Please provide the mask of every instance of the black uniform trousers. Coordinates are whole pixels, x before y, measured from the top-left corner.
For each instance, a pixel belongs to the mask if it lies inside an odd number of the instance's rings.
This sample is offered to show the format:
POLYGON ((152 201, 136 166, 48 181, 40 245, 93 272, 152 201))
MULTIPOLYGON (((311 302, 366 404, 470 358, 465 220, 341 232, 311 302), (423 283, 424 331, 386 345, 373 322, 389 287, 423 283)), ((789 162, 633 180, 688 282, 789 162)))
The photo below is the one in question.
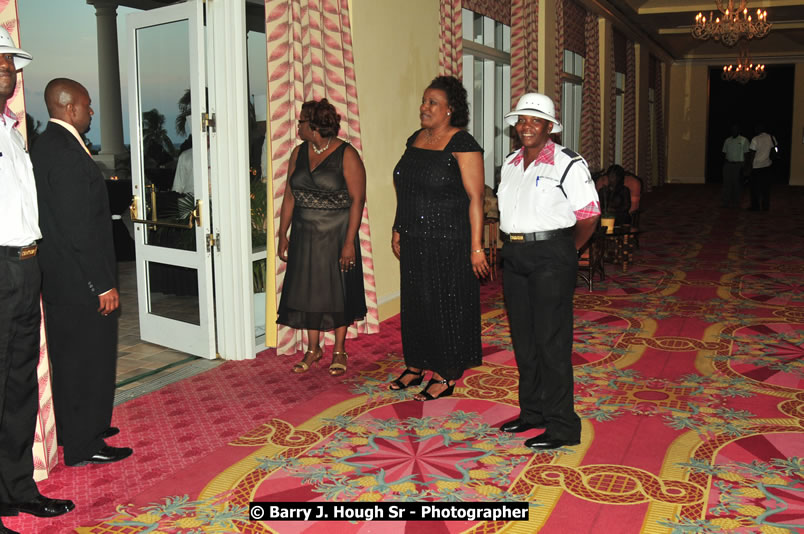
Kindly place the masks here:
POLYGON ((503 279, 504 293, 514 351, 519 373, 519 392, 520 418, 527 423, 545 423, 547 432, 556 439, 580 440, 581 422, 574 410, 574 383, 571 359, 573 338, 573 300, 577 271, 577 254, 572 236, 562 236, 553 239, 530 242, 506 242, 501 253, 504 263, 503 279))
POLYGON ((755 210, 769 210, 770 189, 774 178, 774 173, 773 166, 752 169, 749 180, 750 192, 750 209, 755 210))
POLYGON ((117 357, 118 310, 105 317, 97 311, 98 303, 90 305, 84 302, 75 304, 52 303, 46 300, 44 304, 45 320, 52 371, 52 383, 56 423, 59 440, 63 447, 65 464, 83 462, 106 444, 100 436, 111 424, 114 399, 117 357))
POLYGON ((40 327, 40 270, 36 256, 22 260, 14 257, 0 256, 0 503, 28 502, 40 495, 32 476, 34 467, 32 450, 38 406, 38 383, 36 369, 39 361, 40 327))

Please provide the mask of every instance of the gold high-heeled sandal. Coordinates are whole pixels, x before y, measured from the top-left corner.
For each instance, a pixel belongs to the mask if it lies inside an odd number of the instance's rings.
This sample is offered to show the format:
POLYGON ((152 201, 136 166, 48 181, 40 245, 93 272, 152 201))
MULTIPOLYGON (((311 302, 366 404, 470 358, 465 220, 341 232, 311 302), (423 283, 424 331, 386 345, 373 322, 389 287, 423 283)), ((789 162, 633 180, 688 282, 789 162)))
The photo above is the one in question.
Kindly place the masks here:
POLYGON ((294 365, 292 371, 297 374, 304 373, 308 371, 312 365, 321 359, 323 355, 323 350, 319 347, 317 347, 317 350, 310 350, 306 351, 304 356, 302 360, 294 365), (309 360, 307 356, 311 356, 309 360), (319 356, 315 357, 316 353, 319 356))
POLYGON ((344 351, 333 351, 332 355, 333 357, 333 361, 329 367, 329 371, 330 375, 335 376, 339 376, 345 373, 347 369, 346 361, 348 358, 348 354, 344 351), (343 356, 344 363, 337 362, 335 361, 337 356, 343 356))

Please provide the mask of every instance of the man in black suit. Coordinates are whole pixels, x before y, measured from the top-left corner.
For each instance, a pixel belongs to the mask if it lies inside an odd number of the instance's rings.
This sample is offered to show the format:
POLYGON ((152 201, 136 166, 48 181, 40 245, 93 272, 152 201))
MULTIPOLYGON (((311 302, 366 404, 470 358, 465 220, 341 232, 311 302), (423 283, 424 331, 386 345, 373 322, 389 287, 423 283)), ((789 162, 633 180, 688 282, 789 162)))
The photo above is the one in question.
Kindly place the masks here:
POLYGON ((116 261, 112 237, 112 224, 104 178, 89 153, 81 136, 88 131, 93 113, 88 92, 80 83, 64 78, 57 78, 48 83, 45 92, 45 102, 51 119, 44 133, 40 135, 31 152, 40 208, 42 288, 46 328, 53 374, 53 393, 57 432, 64 449, 64 462, 69 466, 119 461, 132 454, 132 449, 111 447, 103 439, 117 433, 117 429, 110 426, 113 407, 116 372, 119 295, 117 289, 116 261))
MULTIPOLYGON (((23 136, 15 129, 19 122, 6 105, 16 90, 17 72, 31 61, 31 55, 15 46, 7 30, 0 25, 0 516, 15 516, 22 512, 42 517, 54 517, 68 512, 74 508, 74 503, 68 500, 51 499, 40 495, 33 477, 34 467, 32 450, 38 405, 38 384, 36 370, 40 355, 40 312, 39 303, 40 275, 36 241, 41 237, 34 180, 23 136)), ((0 534, 18 534, 7 527, 0 520, 0 534)))

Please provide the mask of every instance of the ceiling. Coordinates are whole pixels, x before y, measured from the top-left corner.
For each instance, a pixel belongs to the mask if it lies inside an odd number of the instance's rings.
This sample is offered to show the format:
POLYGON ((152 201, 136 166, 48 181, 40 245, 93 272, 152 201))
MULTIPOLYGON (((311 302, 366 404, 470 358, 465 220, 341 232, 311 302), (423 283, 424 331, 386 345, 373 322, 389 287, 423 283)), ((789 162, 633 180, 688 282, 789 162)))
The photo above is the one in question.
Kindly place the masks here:
MULTIPOLYGON (((614 21, 615 26, 634 41, 647 42, 655 55, 668 62, 691 61, 718 64, 736 61, 740 44, 733 48, 729 48, 715 41, 699 41, 691 37, 691 28, 697 13, 702 12, 708 17, 710 11, 717 11, 715 0, 577 0, 586 7, 614 21)), ((767 18, 772 25, 769 35, 763 39, 747 41, 752 60, 768 63, 787 63, 804 59, 804 1, 780 0, 747 0, 747 6, 750 12, 760 8, 767 11, 767 18)), ((141 9, 150 9, 184 0, 86 0, 90 3, 112 2, 141 9)), ((263 0, 245 0, 249 17, 249 29, 257 29, 251 27, 252 18, 261 24, 263 0)), ((735 5, 741 0, 734 0, 735 5)))
MULTIPOLYGON (((776 0, 747 0, 747 7, 750 12, 762 9, 767 11, 767 19, 772 25, 770 32, 764 39, 739 42, 734 48, 729 48, 716 41, 698 41, 691 36, 691 29, 697 14, 702 11, 708 19, 711 11, 717 16, 716 0, 579 0, 589 8, 610 16, 615 22, 615 26, 633 39, 639 35, 641 41, 649 40, 654 51, 659 53, 665 60, 719 63, 736 60, 739 46, 746 42, 752 59, 766 63, 787 63, 804 59, 804 1, 776 0)), ((735 8, 741 0, 734 0, 735 8)))

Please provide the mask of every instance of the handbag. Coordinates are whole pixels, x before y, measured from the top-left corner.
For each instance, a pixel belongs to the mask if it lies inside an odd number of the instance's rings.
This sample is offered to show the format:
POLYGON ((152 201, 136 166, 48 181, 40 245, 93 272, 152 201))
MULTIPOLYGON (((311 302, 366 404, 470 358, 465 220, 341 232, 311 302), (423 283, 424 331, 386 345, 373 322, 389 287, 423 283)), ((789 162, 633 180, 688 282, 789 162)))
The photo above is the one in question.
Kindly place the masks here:
POLYGON ((781 154, 779 148, 778 143, 775 137, 771 136, 773 144, 769 154, 769 160, 776 161, 781 159, 781 154))

